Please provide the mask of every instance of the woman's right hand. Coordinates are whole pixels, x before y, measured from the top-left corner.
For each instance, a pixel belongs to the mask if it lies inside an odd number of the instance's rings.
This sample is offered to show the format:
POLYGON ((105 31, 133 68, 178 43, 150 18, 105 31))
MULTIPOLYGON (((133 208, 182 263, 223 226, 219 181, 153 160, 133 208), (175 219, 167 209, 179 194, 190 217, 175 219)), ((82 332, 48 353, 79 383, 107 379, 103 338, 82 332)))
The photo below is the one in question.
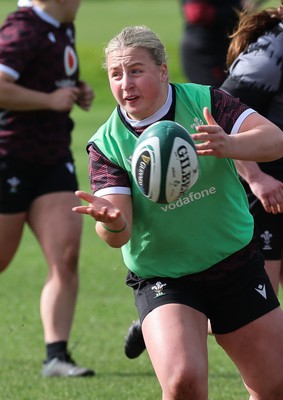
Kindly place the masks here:
POLYGON ((72 210, 78 213, 85 214, 92 216, 96 220, 105 223, 113 222, 120 217, 121 211, 111 203, 107 200, 102 197, 98 197, 83 191, 76 191, 75 193, 77 197, 89 203, 88 205, 76 206, 72 210))

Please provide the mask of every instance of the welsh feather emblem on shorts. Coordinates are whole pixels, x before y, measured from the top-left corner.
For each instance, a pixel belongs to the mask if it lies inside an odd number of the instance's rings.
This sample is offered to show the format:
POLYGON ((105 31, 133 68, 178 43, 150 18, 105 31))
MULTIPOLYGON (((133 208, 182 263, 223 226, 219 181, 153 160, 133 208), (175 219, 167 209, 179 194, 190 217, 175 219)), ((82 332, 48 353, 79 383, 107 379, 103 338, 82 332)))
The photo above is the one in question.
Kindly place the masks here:
POLYGON ((155 285, 150 288, 155 292, 155 298, 165 295, 165 292, 164 294, 163 289, 166 285, 167 284, 162 284, 159 280, 155 285))
POLYGON ((268 230, 266 230, 262 233, 264 234, 261 234, 261 238, 263 239, 264 243, 263 250, 272 250, 271 244, 271 240, 273 236, 268 230))
POLYGON ((9 179, 7 179, 7 183, 9 184, 10 188, 9 192, 12 193, 17 193, 19 184, 21 183, 19 179, 17 177, 13 177, 9 179))

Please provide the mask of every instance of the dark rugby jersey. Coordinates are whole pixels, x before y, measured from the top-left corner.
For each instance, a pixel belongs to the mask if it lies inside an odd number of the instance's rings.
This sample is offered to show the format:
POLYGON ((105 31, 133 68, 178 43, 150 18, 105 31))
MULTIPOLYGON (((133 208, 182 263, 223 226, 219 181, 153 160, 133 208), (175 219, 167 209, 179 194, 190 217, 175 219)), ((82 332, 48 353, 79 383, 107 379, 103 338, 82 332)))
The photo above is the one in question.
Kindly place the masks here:
MULTIPOLYGON (((59 88, 77 86, 79 73, 78 64, 78 59, 75 48, 74 29, 74 24, 61 24, 45 14, 39 13, 37 8, 25 8, 9 15, 0 29, 0 69, 16 79, 16 83, 28 88, 49 93, 59 88)), ((44 164, 50 164, 58 160, 71 157, 70 145, 73 123, 68 112, 38 111, 19 112, 0 109, 0 156, 6 155, 19 159, 44 164)))

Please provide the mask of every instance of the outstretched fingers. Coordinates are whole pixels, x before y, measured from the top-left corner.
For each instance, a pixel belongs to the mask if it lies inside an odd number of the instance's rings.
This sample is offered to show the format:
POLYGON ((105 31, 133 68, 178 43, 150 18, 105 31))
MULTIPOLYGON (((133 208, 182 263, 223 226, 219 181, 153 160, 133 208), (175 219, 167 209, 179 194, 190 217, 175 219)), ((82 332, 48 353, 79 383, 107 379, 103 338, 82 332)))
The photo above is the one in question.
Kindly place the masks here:
POLYGON ((228 153, 227 152, 229 148, 229 137, 223 130, 216 122, 212 116, 208 108, 206 106, 203 110, 203 114, 206 121, 208 125, 200 125, 196 127, 198 133, 191 135, 196 142, 196 147, 198 155, 203 156, 213 156, 221 158, 222 157, 226 157, 228 153))
POLYGON ((118 218, 121 214, 120 210, 107 200, 103 198, 98 197, 86 192, 82 191, 76 191, 75 193, 77 197, 89 203, 88 205, 84 205, 73 207, 73 211, 78 213, 90 215, 91 216, 98 221, 105 222, 103 223, 112 222, 118 218))
POLYGON ((82 191, 79 190, 75 192, 75 195, 81 199, 90 203, 94 200, 94 196, 92 194, 82 191))

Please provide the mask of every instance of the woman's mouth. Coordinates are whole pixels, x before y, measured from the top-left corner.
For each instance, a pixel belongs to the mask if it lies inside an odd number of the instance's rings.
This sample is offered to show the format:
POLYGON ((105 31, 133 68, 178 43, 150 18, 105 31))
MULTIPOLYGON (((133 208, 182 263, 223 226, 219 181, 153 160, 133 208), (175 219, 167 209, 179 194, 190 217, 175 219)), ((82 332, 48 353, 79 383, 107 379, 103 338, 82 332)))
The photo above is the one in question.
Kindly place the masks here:
POLYGON ((128 102, 126 103, 131 103, 137 100, 138 98, 138 96, 128 96, 124 98, 124 101, 128 102))

